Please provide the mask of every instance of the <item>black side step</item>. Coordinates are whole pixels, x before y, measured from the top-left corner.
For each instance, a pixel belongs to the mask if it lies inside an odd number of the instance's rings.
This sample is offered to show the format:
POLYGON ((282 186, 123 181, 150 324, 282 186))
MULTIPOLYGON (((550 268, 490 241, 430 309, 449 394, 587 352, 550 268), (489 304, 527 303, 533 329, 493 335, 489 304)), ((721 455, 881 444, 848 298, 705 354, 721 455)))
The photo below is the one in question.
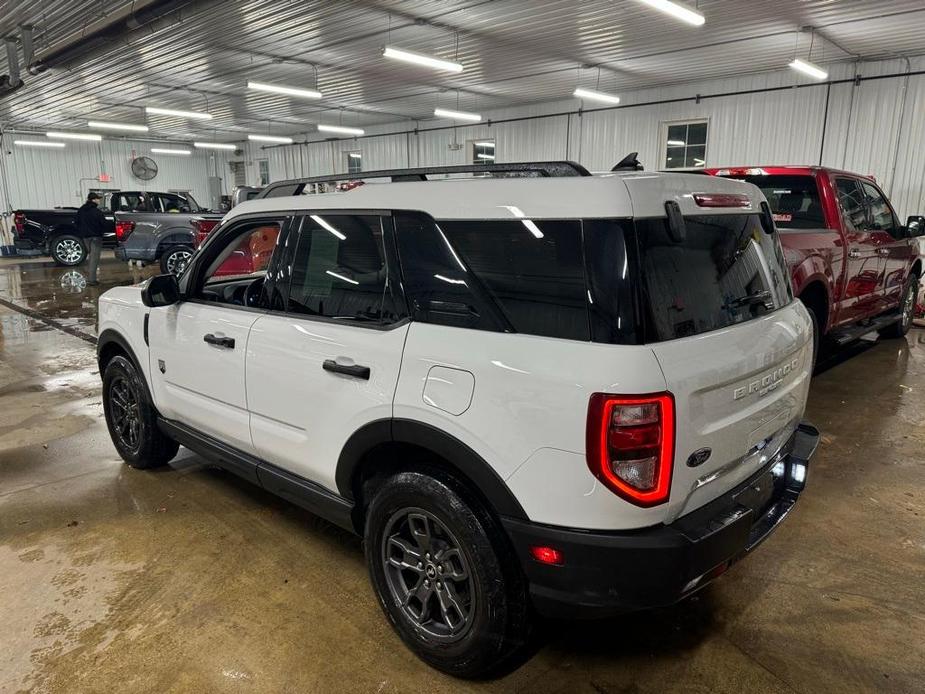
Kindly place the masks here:
POLYGON ((883 315, 864 323, 853 325, 830 332, 828 336, 837 346, 844 346, 861 338, 866 334, 880 330, 900 320, 902 315, 898 312, 883 315))

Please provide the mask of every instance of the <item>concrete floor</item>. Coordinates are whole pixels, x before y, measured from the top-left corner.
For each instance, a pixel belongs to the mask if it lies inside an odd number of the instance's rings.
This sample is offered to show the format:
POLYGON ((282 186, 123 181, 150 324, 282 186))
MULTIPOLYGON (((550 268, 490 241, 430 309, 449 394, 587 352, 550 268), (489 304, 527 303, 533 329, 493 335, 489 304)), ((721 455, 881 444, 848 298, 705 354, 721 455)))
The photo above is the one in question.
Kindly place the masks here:
MULTIPOLYGON (((548 692, 874 692, 925 692, 925 339, 925 331, 914 330, 906 340, 861 346, 830 362, 814 382, 808 415, 825 433, 803 498, 789 520, 757 552, 699 595, 671 609, 599 623, 553 625, 538 652, 520 669, 501 680, 473 683, 454 681, 424 666, 401 645, 373 600, 358 540, 226 473, 208 467, 185 449, 169 467, 153 473, 124 467, 111 445, 103 422, 92 340, 97 290, 45 262, 18 263, 0 260, 0 298, 51 317, 58 327, 0 306, 0 691, 60 692, 548 692)), ((101 275, 104 285, 140 279, 109 258, 101 275)))

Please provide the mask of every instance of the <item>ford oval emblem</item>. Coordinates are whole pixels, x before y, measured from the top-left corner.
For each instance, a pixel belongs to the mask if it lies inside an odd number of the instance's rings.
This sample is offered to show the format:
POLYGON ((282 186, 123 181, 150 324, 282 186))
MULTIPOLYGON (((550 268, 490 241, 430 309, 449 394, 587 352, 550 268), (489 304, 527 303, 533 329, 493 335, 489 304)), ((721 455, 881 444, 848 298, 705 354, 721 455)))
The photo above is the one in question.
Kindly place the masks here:
POLYGON ((711 448, 701 448, 690 455, 686 464, 690 467, 696 467, 701 465, 707 461, 710 457, 712 452, 711 448))

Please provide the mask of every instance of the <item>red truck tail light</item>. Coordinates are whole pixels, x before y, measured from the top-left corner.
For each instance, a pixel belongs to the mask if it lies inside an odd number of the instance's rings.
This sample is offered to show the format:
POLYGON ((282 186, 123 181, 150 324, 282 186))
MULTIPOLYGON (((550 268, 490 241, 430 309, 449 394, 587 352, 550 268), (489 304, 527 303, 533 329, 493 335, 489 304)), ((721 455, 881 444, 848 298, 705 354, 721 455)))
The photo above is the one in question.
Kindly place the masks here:
POLYGON ((16 231, 18 235, 22 235, 24 233, 25 227, 26 218, 23 212, 18 211, 14 213, 14 224, 16 231))
POLYGON ((131 221, 116 221, 115 226, 115 232, 117 241, 122 242, 134 231, 135 226, 135 222, 131 221))
POLYGON ((196 235, 196 247, 199 248, 204 242, 213 229, 218 225, 220 220, 214 220, 196 219, 191 221, 191 224, 196 235))
POLYGON ((669 497, 674 454, 675 425, 674 398, 669 392, 642 396, 625 396, 594 393, 589 401, 586 435, 586 452, 588 465, 592 473, 612 491, 635 505, 647 507, 664 503, 669 497))

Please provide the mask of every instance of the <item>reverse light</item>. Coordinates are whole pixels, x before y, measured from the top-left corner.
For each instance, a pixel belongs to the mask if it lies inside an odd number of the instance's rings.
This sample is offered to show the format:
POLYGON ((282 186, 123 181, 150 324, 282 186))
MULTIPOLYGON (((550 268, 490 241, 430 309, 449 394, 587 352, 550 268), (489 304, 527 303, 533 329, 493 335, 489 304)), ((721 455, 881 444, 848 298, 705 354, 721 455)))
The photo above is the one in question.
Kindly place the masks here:
POLYGON ((123 242, 134 231, 135 225, 135 221, 120 220, 115 222, 115 234, 118 242, 123 242))
POLYGON ((560 550, 546 546, 532 546, 530 549, 531 554, 535 560, 543 564, 559 566, 564 565, 564 556, 560 550))
POLYGON ((589 469, 609 489, 635 505, 648 507, 664 503, 669 497, 674 454, 675 425, 674 420, 674 398, 669 392, 642 396, 625 396, 596 393, 590 397, 586 433, 586 453, 589 469))

